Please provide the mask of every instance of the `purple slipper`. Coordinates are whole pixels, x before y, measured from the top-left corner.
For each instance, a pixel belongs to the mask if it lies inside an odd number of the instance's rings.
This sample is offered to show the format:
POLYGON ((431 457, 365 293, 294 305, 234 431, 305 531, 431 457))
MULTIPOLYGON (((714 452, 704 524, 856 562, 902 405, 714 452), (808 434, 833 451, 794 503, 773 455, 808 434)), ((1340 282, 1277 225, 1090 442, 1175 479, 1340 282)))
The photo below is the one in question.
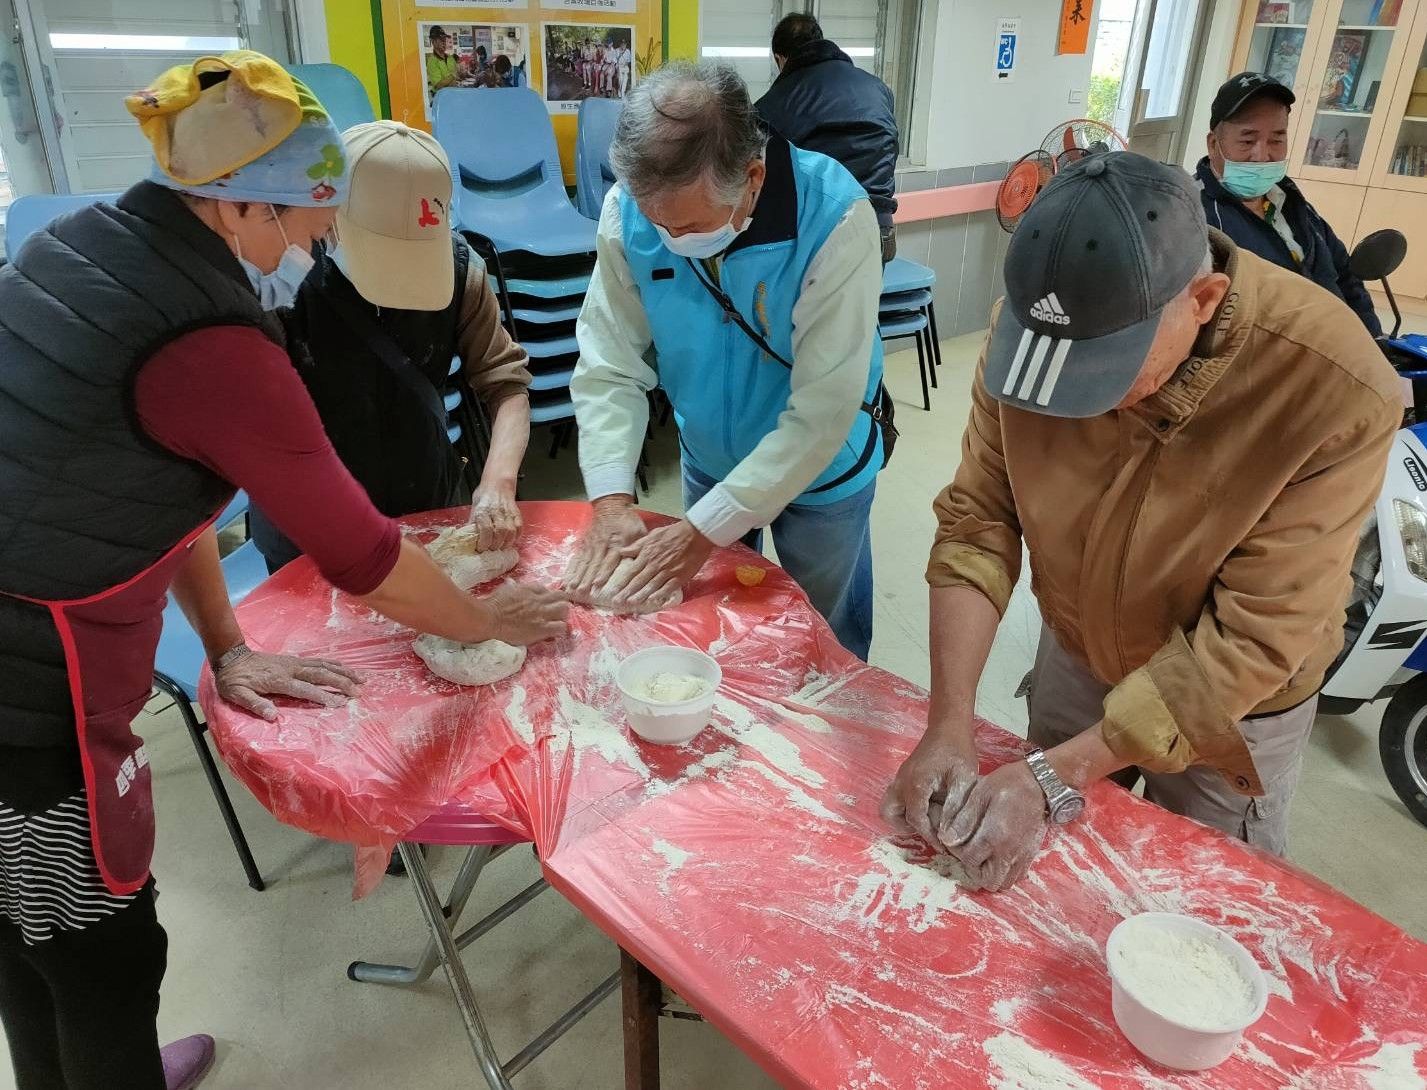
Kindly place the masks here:
POLYGON ((215 1057, 215 1042, 213 1037, 205 1034, 198 1034, 181 1039, 161 1048, 161 1055, 167 1090, 191 1090, 199 1084, 212 1067, 215 1057))

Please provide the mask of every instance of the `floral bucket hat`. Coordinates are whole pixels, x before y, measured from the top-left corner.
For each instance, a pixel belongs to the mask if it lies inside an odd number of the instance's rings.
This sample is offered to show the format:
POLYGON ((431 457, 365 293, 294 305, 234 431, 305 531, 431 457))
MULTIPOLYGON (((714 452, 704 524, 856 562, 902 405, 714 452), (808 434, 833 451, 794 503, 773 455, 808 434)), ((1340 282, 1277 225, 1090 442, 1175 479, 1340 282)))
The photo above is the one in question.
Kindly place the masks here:
POLYGON ((311 91, 271 58, 246 50, 205 57, 167 70, 146 89, 129 95, 124 102, 153 148, 155 161, 150 180, 167 187, 214 199, 304 207, 336 206, 346 201, 348 174, 342 139, 330 117, 311 91))

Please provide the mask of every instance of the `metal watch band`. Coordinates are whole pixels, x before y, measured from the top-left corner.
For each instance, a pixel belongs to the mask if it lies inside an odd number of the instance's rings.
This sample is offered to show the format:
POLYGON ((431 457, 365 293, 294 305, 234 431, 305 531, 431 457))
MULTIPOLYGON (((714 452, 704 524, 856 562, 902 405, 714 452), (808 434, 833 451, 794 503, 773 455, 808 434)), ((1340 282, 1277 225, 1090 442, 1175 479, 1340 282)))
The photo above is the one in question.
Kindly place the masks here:
POLYGON ((1047 813, 1051 821, 1060 824, 1074 819, 1084 809, 1085 799, 1081 793, 1063 782, 1047 760, 1042 750, 1035 748, 1028 753, 1025 759, 1044 795, 1047 803, 1047 813))
POLYGON ((211 663, 213 672, 216 673, 227 666, 249 656, 253 653, 245 642, 240 642, 222 654, 211 663))

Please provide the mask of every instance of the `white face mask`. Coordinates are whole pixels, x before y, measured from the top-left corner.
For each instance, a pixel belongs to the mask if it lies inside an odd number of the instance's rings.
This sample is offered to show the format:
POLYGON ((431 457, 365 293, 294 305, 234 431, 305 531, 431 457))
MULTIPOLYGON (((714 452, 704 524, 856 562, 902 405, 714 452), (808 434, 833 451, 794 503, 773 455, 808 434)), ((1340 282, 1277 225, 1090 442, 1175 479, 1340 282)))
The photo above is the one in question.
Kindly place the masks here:
POLYGON ((752 208, 756 203, 756 193, 742 227, 734 227, 732 221, 737 212, 737 205, 730 214, 729 221, 717 229, 707 232, 687 232, 677 237, 673 236, 663 227, 655 222, 654 227, 663 245, 674 255, 696 260, 712 258, 722 253, 752 224, 752 208))
POLYGON ((289 241, 274 206, 269 206, 286 247, 276 268, 271 273, 263 273, 257 266, 243 258, 237 237, 233 235, 238 261, 246 273, 263 310, 275 310, 292 305, 303 281, 315 263, 310 250, 305 250, 289 241))

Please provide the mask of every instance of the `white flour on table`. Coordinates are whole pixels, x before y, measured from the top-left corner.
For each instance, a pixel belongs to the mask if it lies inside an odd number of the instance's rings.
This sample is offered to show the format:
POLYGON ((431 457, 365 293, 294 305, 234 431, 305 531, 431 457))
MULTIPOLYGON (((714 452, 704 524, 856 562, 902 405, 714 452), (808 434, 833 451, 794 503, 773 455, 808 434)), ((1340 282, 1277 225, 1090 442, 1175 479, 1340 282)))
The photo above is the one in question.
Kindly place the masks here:
POLYGON ((505 712, 507 721, 511 728, 527 745, 533 746, 535 742, 535 728, 525 713, 526 689, 520 685, 514 685, 505 712))
POLYGON ((1004 1033, 983 1042, 982 1048, 1002 1076, 994 1085, 995 1090, 1100 1090, 1096 1085, 1084 1079, 1058 1059, 1035 1049, 1022 1038, 1010 1033, 1004 1033))
POLYGON ((1422 1046, 1418 1043, 1384 1043, 1376 1054, 1365 1061, 1363 1069, 1372 1090, 1427 1090, 1427 1080, 1417 1071, 1416 1054, 1422 1046))
POLYGON ((737 741, 754 749, 774 768, 780 772, 814 787, 821 787, 826 779, 819 773, 805 765, 797 743, 759 721, 749 709, 728 698, 720 696, 715 701, 715 711, 724 721, 714 720, 713 727, 737 741))
POLYGON ((558 696, 561 718, 568 731, 568 740, 576 752, 576 767, 578 768, 580 756, 585 750, 593 750, 611 764, 624 764, 646 779, 650 776, 650 771, 620 725, 610 721, 601 711, 575 699, 565 685, 558 689, 558 696))

